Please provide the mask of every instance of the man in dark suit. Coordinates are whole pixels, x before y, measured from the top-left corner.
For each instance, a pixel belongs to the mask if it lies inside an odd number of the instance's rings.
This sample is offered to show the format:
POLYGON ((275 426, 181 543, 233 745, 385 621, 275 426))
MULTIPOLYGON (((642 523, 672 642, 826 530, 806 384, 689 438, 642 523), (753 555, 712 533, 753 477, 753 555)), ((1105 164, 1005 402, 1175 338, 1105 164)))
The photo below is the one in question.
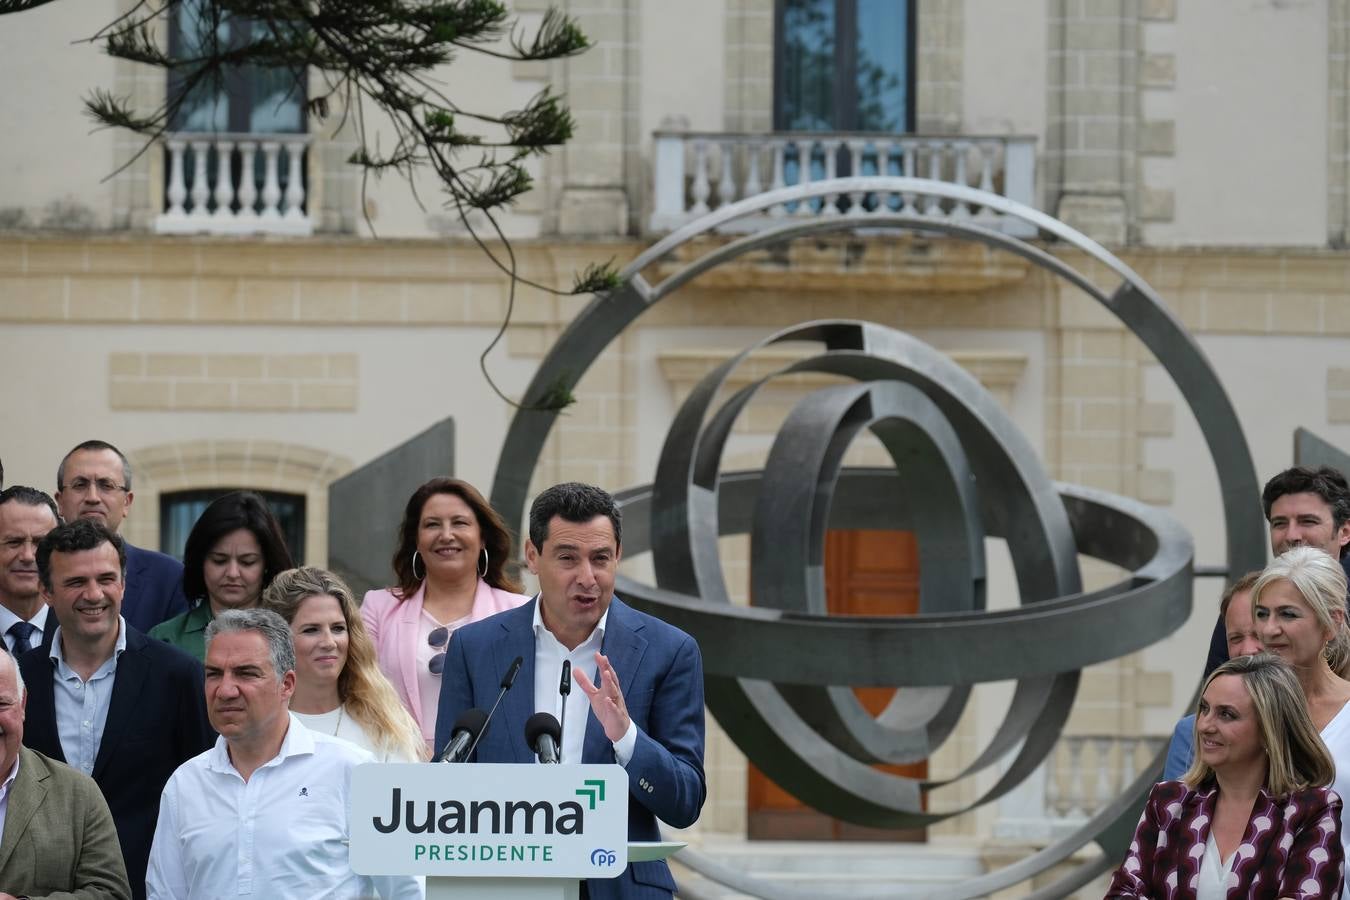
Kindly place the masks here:
POLYGON ((108 804, 88 777, 21 745, 24 735, 25 687, 12 655, 0 652, 0 782, 3 786, 0 810, 0 898, 57 896, 74 900, 125 900, 131 896, 108 804))
MULTIPOLYGON (((58 468, 56 500, 63 518, 68 522, 83 518, 98 522, 116 534, 133 504, 132 469, 125 456, 114 446, 101 440, 89 440, 78 445, 65 456, 58 468)), ((182 587, 182 563, 165 554, 133 546, 126 543, 125 590, 121 614, 137 631, 148 632, 156 625, 185 611, 187 606, 182 587)))
MULTIPOLYGON (((468 708, 489 709, 499 690, 501 678, 517 656, 523 658, 515 689, 507 694, 476 750, 477 761, 529 763, 536 758, 524 739, 525 720, 539 710, 561 717, 560 672, 563 661, 570 661, 577 688, 569 695, 561 743, 562 762, 616 763, 625 767, 629 782, 629 840, 659 841, 657 818, 679 828, 696 822, 705 798, 703 684, 701 658, 696 642, 681 630, 628 607, 612 594, 620 553, 621 521, 612 497, 597 487, 571 483, 548 488, 532 504, 526 555, 530 570, 539 577, 540 592, 530 603, 459 629, 451 640, 444 669, 437 717, 436 746, 445 747, 456 719, 468 708)), ((670 898, 676 886, 664 861, 631 863, 619 878, 587 880, 583 894, 594 900, 613 898, 670 898)))
POLYGON ((151 640, 130 627, 120 615, 125 554, 122 539, 95 521, 81 519, 55 528, 41 542, 37 559, 44 596, 57 623, 50 650, 36 649, 23 655, 18 662, 28 688, 26 745, 91 776, 103 792, 114 820, 134 897, 145 896, 145 875, 162 789, 178 765, 210 748, 214 738, 205 711, 203 669, 197 661, 167 644, 151 640))
POLYGON ((0 492, 0 632, 4 649, 17 654, 49 641, 54 623, 49 624, 48 610, 42 598, 36 560, 37 546, 44 535, 57 526, 59 519, 56 506, 51 497, 36 489, 21 485, 14 485, 0 492))

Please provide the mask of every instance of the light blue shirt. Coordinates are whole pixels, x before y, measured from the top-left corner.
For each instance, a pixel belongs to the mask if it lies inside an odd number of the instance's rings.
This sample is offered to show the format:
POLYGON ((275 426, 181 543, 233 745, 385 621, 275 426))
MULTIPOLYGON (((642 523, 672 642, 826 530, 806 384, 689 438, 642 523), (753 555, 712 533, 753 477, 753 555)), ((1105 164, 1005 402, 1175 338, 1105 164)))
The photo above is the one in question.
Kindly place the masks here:
POLYGON ((66 763, 87 775, 91 775, 104 732, 112 694, 118 658, 126 647, 126 622, 119 616, 119 631, 113 655, 100 666, 87 681, 66 664, 63 651, 61 626, 56 626, 49 656, 55 667, 54 702, 57 731, 66 763))
POLYGON ((1193 761, 1194 739, 1196 716, 1192 714, 1182 718, 1175 727, 1168 750, 1163 775, 1163 781, 1178 780, 1190 767, 1193 761))

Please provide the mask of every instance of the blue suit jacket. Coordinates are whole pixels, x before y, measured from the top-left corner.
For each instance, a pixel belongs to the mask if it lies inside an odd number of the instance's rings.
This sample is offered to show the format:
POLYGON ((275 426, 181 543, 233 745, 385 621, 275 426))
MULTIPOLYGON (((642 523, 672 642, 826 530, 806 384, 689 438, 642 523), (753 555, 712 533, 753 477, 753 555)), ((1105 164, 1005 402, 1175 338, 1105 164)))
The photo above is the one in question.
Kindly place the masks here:
POLYGON ((182 586, 183 565, 166 554, 133 546, 128 543, 125 548, 127 554, 125 588, 122 604, 122 614, 130 626, 145 634, 162 622, 186 611, 187 605, 182 586))
MULTIPOLYGON (((629 840, 659 841, 658 818, 676 827, 686 827, 696 821, 707 793, 704 772, 704 700, 701 655, 694 639, 673 626, 631 608, 616 597, 611 601, 602 648, 618 676, 629 714, 638 728, 637 744, 626 769, 629 782, 629 840)), ((517 655, 523 659, 522 669, 478 744, 476 761, 530 763, 537 761, 524 739, 525 722, 534 713, 535 643, 532 625, 537 597, 529 603, 458 629, 450 642, 442 682, 436 726, 436 747, 445 746, 458 715, 470 708, 490 709, 500 690, 500 681, 517 655)), ((665 862, 632 862, 618 879, 591 879, 587 883, 590 898, 669 898, 676 885, 665 862)), ((588 712, 582 763, 615 763, 613 746, 593 712, 588 712)))
POLYGON ((1169 744, 1162 781, 1178 780, 1191 766, 1193 759, 1196 716, 1192 714, 1181 718, 1175 727, 1169 744))
MULTIPOLYGON (((206 716, 202 664, 166 643, 150 639, 128 626, 126 648, 117 662, 107 720, 91 774, 107 801, 116 829, 134 898, 144 898, 146 869, 163 787, 177 766, 210 748, 216 739, 206 716)), ((28 690, 23 745, 66 763, 57 728, 54 698, 55 667, 46 648, 34 648, 17 659, 28 690)), ((51 633, 57 625, 53 615, 51 633)))

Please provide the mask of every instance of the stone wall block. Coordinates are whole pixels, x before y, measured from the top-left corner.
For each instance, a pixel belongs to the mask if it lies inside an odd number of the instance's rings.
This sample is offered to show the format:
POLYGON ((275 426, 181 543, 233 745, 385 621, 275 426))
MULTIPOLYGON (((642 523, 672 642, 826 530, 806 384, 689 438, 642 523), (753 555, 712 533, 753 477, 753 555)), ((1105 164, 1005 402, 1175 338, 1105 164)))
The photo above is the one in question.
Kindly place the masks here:
POLYGON ((1148 88, 1167 89, 1174 88, 1176 83, 1176 60, 1174 54, 1165 53, 1144 54, 1140 66, 1140 85, 1148 88))

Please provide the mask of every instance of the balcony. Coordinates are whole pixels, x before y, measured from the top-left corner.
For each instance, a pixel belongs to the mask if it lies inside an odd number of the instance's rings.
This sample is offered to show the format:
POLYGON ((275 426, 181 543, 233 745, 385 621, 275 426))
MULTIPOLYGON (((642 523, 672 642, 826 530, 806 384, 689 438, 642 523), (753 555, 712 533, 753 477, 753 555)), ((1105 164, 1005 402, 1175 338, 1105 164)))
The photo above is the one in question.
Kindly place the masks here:
POLYGON ((153 222, 157 233, 259 234, 310 235, 314 228, 306 207, 307 154, 310 137, 306 134, 223 134, 181 133, 164 135, 163 142, 167 175, 164 210, 153 222))
MULTIPOLYGON (((670 232, 722 206, 775 189, 844 176, 914 176, 976 188, 1034 207, 1035 137, 1023 136, 959 136, 850 133, 745 134, 657 131, 655 137, 653 210, 648 222, 649 233, 670 232)), ((718 229, 728 233, 747 233, 782 224, 794 218, 872 212, 884 205, 894 212, 943 219, 966 219, 1021 238, 1036 233, 1032 225, 966 204, 904 194, 875 194, 859 192, 772 207, 767 213, 737 218, 718 229)))

